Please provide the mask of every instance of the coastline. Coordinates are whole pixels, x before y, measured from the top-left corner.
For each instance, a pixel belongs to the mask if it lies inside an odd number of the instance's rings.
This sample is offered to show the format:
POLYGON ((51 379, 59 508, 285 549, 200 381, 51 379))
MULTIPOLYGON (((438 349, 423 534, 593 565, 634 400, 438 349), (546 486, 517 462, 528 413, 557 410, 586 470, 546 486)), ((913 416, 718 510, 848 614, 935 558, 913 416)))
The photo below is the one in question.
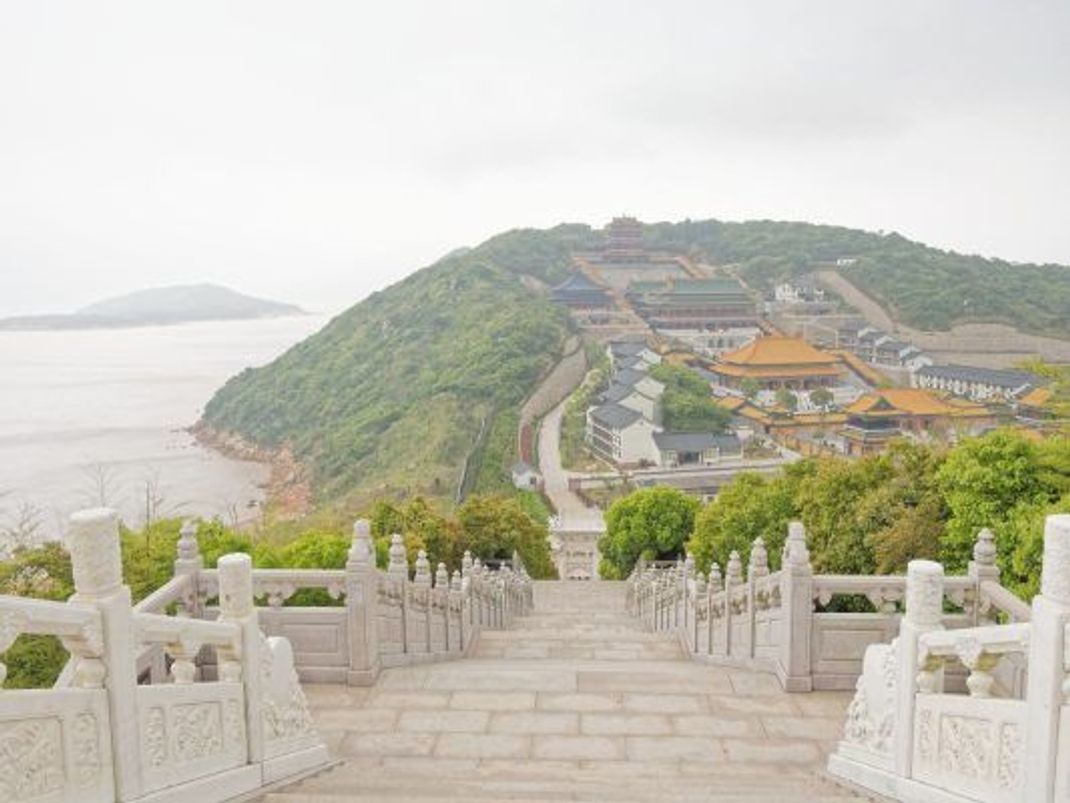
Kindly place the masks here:
POLYGON ((272 448, 253 443, 238 433, 216 429, 202 419, 187 430, 200 446, 232 459, 258 463, 269 467, 269 476, 267 482, 261 486, 265 493, 264 510, 283 520, 296 520, 312 510, 312 493, 309 468, 296 458, 288 445, 272 448))

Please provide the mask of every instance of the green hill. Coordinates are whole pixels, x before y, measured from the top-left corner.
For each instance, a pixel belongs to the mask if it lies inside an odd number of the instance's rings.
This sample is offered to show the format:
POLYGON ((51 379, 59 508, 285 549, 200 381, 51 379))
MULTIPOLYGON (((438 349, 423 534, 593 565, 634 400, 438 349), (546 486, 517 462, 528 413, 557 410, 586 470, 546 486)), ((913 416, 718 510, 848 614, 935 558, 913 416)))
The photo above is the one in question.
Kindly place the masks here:
POLYGON ((758 221, 731 223, 716 221, 687 221, 677 224, 656 224, 647 228, 647 240, 652 246, 696 251, 716 263, 741 263, 743 275, 753 286, 766 287, 779 278, 805 272, 840 259, 854 259, 855 263, 838 268, 843 276, 880 303, 901 323, 924 330, 946 331, 957 322, 1003 322, 1035 334, 1070 338, 1070 270, 1067 266, 1014 263, 937 249, 907 239, 896 233, 880 234, 840 227, 790 222, 758 221))
POLYGON ((453 496, 466 461, 477 474, 485 451, 493 450, 495 464, 482 476, 479 491, 502 486, 514 449, 516 410, 540 377, 556 360, 568 329, 567 316, 532 287, 562 279, 567 273, 570 251, 588 235, 588 228, 571 226, 545 232, 517 231, 498 236, 479 247, 451 255, 355 305, 265 368, 247 370, 229 381, 208 403, 203 420, 213 428, 236 433, 257 444, 274 446, 286 443, 313 471, 313 484, 319 501, 358 500, 405 491, 438 496, 453 496))
MULTIPOLYGON (((571 251, 590 248, 601 236, 584 225, 563 225, 547 231, 523 230, 502 234, 473 249, 460 250, 357 304, 270 365, 234 376, 206 406, 205 422, 216 429, 237 433, 262 446, 288 445, 311 470, 318 501, 366 501, 376 496, 413 492, 452 497, 467 464, 470 489, 485 491, 508 487, 506 469, 514 457, 517 410, 544 371, 556 361, 568 329, 567 315, 550 304, 541 288, 568 275, 571 251)), ((937 250, 898 236, 798 223, 687 221, 649 225, 645 233, 649 247, 693 253, 715 263, 735 263, 752 286, 764 287, 780 277, 813 270, 816 265, 848 256, 858 261, 840 270, 911 325, 940 329, 962 319, 1004 320, 1029 331, 1070 336, 1070 269, 1058 266, 1019 265, 937 250)))

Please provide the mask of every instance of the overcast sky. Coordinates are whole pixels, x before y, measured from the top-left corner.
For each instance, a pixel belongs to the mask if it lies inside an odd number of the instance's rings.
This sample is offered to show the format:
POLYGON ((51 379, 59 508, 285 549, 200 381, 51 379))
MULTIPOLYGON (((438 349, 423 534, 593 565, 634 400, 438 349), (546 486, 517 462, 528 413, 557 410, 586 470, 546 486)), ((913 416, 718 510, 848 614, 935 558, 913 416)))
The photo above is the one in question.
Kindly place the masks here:
POLYGON ((347 2, 63 2, 0 0, 0 314, 66 310, 108 295, 157 284, 215 281, 248 292, 333 311, 456 248, 509 228, 579 221, 600 225, 623 211, 651 221, 692 217, 797 219, 890 230, 940 246, 1016 260, 1070 261, 1070 2, 1015 0, 758 0, 683 2, 347 2))

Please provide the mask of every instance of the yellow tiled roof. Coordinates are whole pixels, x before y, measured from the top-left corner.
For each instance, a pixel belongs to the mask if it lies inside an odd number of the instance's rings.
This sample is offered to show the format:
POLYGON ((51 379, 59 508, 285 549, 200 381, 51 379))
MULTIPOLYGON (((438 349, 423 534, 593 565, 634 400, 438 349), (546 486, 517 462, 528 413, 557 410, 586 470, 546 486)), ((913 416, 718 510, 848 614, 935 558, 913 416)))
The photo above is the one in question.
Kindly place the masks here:
POLYGON ((720 362, 729 364, 747 366, 819 365, 831 365, 838 361, 836 357, 820 351, 801 338, 773 335, 757 338, 749 344, 735 351, 722 355, 720 362))
POLYGON ((845 408, 845 412, 852 414, 864 414, 893 416, 899 414, 965 416, 987 415, 988 411, 982 406, 974 403, 957 401, 952 403, 924 389, 910 388, 888 388, 867 393, 845 408))
POLYGON ((1047 387, 1039 387, 1032 390, 1019 399, 1020 404, 1032 407, 1042 407, 1050 401, 1052 394, 1051 388, 1047 387))

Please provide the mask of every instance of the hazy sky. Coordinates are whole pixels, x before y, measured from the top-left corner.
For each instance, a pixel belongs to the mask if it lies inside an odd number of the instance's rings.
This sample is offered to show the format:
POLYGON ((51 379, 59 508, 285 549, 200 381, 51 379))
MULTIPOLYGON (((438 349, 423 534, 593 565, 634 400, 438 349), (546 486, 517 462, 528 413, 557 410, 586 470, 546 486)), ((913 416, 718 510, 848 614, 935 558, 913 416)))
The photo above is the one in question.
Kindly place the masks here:
POLYGON ((336 309, 452 250, 508 228, 580 221, 598 224, 623 211, 650 221, 690 217, 802 219, 901 232, 936 245, 1020 260, 1070 262, 1070 4, 1064 0, 830 0, 703 2, 350 2, 69 2, 0 0, 0 313, 65 310, 110 294, 163 283, 211 281, 321 309, 336 309))

